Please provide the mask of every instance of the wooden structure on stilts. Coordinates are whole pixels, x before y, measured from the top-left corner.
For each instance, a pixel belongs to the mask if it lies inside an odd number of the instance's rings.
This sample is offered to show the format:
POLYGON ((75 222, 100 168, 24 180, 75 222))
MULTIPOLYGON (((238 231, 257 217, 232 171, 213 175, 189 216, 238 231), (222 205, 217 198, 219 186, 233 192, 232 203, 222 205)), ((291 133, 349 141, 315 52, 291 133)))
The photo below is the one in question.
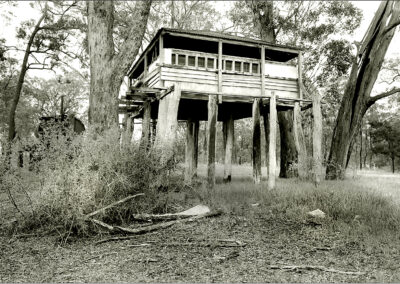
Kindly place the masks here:
POLYGON ((269 165, 268 184, 270 189, 275 186, 276 164, 277 111, 292 109, 299 111, 311 103, 303 99, 301 91, 301 52, 299 48, 267 43, 262 41, 214 32, 181 30, 161 28, 129 71, 129 89, 125 97, 121 98, 121 108, 130 113, 132 118, 142 118, 143 124, 142 135, 142 144, 147 146, 152 132, 151 128, 156 129, 154 146, 160 147, 168 153, 173 150, 176 134, 178 120, 187 122, 186 149, 186 165, 185 178, 188 182, 196 175, 197 167, 199 121, 207 121, 207 178, 210 189, 215 183, 216 121, 223 121, 225 154, 224 180, 230 182, 232 173, 232 156, 234 140, 234 121, 239 119, 253 117, 253 178, 255 183, 261 183, 261 130, 260 117, 269 118, 269 122, 263 124, 269 133, 267 139, 269 146, 269 165))

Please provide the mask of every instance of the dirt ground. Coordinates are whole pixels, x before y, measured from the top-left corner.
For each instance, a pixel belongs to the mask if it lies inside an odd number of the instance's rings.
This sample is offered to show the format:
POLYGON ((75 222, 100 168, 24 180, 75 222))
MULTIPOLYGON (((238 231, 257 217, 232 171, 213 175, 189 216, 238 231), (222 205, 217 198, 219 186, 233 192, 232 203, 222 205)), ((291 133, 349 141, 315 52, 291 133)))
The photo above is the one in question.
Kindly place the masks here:
MULTIPOLYGON (((56 234, 48 236, 33 236, 19 235, 11 237, 0 236, 0 282, 7 282, 400 282, 400 234, 391 238, 377 238, 367 235, 361 236, 351 230, 345 231, 326 225, 317 226, 304 222, 295 222, 275 214, 260 204, 242 204, 240 208, 226 212, 220 216, 203 219, 188 223, 179 223, 169 228, 142 235, 135 236, 127 240, 111 241, 98 244, 97 242, 114 237, 108 234, 82 239, 69 238, 65 244, 56 234)), ((378 177, 371 175, 363 177, 355 177, 348 182, 375 184, 377 188, 384 178, 392 183, 392 191, 387 192, 388 198, 399 198, 399 192, 395 189, 400 182, 400 176, 378 177)))
POLYGON ((96 245, 97 241, 112 237, 107 235, 81 240, 71 240, 66 244, 60 244, 60 240, 54 237, 1 238, 0 263, 0 282, 400 282, 400 243, 371 242, 367 239, 361 240, 358 236, 346 235, 319 226, 315 227, 310 225, 275 219, 272 214, 264 216, 260 207, 243 209, 246 217, 233 214, 227 214, 190 223, 179 224, 164 230, 138 236, 128 240, 108 242, 96 245), (322 271, 317 268, 290 270, 273 268, 284 265, 321 266, 327 269, 335 269, 339 272, 322 271), (355 272, 360 275, 342 274, 345 272, 355 272), (227 239, 238 242, 223 241, 227 239))

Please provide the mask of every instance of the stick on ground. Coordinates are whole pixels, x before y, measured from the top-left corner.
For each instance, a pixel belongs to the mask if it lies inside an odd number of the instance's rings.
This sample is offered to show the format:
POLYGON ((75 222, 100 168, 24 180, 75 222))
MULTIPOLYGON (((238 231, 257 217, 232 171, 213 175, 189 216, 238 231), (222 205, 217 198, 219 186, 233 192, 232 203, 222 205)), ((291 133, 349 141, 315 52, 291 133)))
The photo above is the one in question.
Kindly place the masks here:
POLYGON ((283 266, 275 265, 269 265, 271 266, 267 266, 271 269, 291 270, 297 271, 298 270, 320 270, 320 271, 336 273, 350 275, 361 275, 365 274, 365 272, 361 272, 343 271, 325 267, 323 266, 303 265, 281 265, 283 266))

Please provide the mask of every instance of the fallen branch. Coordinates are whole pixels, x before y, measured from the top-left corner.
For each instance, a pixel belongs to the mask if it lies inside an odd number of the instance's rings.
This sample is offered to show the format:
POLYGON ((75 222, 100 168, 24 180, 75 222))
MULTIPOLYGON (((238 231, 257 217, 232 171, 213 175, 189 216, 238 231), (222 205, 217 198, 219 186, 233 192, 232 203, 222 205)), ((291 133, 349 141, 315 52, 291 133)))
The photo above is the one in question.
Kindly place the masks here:
MULTIPOLYGON (((122 232, 130 234, 142 234, 150 232, 161 229, 167 228, 176 224, 179 223, 193 222, 194 221, 202 218, 209 217, 217 216, 223 213, 219 210, 218 210, 216 211, 202 214, 185 219, 179 220, 175 220, 157 224, 136 228, 129 228, 118 226, 113 226, 103 222, 96 219, 89 219, 86 221, 90 221, 112 232, 122 232)), ((96 242, 99 243, 109 241, 105 240, 104 241, 96 242)))
POLYGON ((88 219, 92 222, 96 224, 101 226, 102 227, 107 229, 111 231, 114 231, 114 227, 108 224, 96 219, 88 219))
POLYGON ((137 228, 134 229, 117 226, 113 227, 123 232, 131 234, 142 234, 150 232, 156 230, 167 228, 174 225, 178 223, 182 223, 191 222, 202 218, 216 216, 221 214, 223 212, 219 211, 214 211, 216 212, 210 212, 191 217, 186 219, 176 220, 161 223, 143 227, 137 228))
POLYGON ((177 213, 155 214, 137 214, 133 216, 134 219, 142 221, 148 221, 167 220, 171 220, 182 219, 200 215, 202 214, 209 213, 210 211, 209 207, 208 207, 204 205, 197 205, 187 210, 177 213))
POLYGON ((344 271, 328 268, 327 268, 323 266, 303 265, 285 265, 281 266, 275 265, 269 265, 271 266, 267 266, 271 269, 277 269, 293 271, 302 270, 317 270, 327 272, 337 273, 341 274, 352 275, 362 275, 366 273, 364 272, 360 272, 344 271))
POLYGON ((200 243, 188 242, 184 243, 180 242, 164 243, 160 244, 163 246, 182 246, 201 247, 211 247, 215 248, 220 247, 243 247, 247 245, 238 241, 237 243, 233 244, 220 244, 216 242, 200 243))
POLYGON ((123 203, 132 199, 139 196, 143 196, 144 194, 145 193, 140 193, 138 194, 132 195, 120 200, 113 203, 95 211, 86 215, 85 214, 85 218, 89 218, 92 217, 97 214, 115 206, 119 204, 123 203))
POLYGON ((129 247, 144 247, 152 245, 148 243, 143 243, 141 244, 133 244, 126 246, 129 247))

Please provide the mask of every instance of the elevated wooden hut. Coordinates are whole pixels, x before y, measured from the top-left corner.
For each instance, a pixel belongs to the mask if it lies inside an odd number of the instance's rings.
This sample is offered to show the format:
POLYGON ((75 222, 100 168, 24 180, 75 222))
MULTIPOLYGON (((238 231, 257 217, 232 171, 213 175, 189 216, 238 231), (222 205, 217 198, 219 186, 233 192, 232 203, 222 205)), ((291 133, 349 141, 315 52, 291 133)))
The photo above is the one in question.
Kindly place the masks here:
POLYGON ((126 96, 122 98, 120 108, 128 112, 135 118, 143 118, 142 142, 148 144, 152 132, 151 121, 156 125, 155 145, 169 150, 174 144, 178 120, 187 122, 186 177, 188 181, 196 174, 198 141, 199 121, 208 121, 207 133, 208 179, 211 188, 215 182, 215 137, 217 121, 223 121, 225 152, 225 164, 224 179, 229 181, 231 177, 232 150, 234 139, 234 120, 253 116, 253 176, 256 183, 261 182, 260 114, 270 121, 266 128, 269 133, 269 173, 270 187, 274 187, 276 158, 275 148, 276 142, 276 112, 293 108, 297 111, 310 101, 303 100, 301 89, 301 52, 299 48, 273 44, 262 41, 215 32, 161 28, 150 43, 134 64, 128 74, 129 80, 129 89, 126 96))

